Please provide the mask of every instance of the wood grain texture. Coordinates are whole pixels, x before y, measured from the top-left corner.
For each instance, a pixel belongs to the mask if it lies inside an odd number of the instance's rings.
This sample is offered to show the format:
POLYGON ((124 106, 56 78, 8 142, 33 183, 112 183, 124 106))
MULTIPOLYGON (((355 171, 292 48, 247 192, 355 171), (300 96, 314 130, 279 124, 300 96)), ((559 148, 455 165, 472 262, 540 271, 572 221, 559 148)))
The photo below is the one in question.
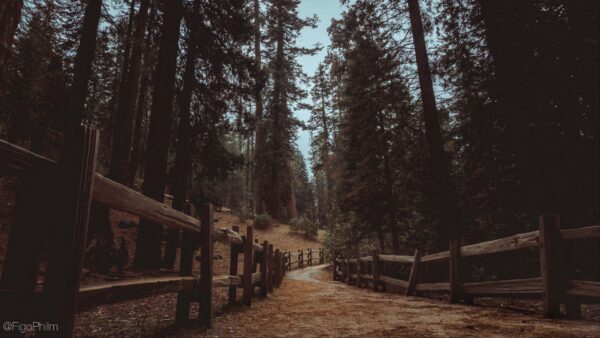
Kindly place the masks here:
POLYGON ((414 256, 402 255, 383 255, 379 254, 379 260, 385 262, 392 262, 399 263, 412 264, 414 260, 414 256))
POLYGON ((542 291, 541 277, 537 277, 535 278, 493 281, 472 283, 464 283, 462 287, 465 294, 481 296, 508 295, 527 294, 540 295, 542 291))
POLYGON ((415 286, 415 290, 418 291, 450 291, 450 283, 446 282, 441 282, 437 283, 419 283, 415 286))
POLYGON ((587 297, 596 298, 600 298, 600 282, 588 281, 572 280, 568 280, 568 288, 565 292, 569 295, 587 297))
POLYGON ((504 252, 533 247, 537 246, 539 241, 539 231, 533 231, 531 232, 518 234, 511 236, 489 241, 463 246, 460 250, 461 257, 465 257, 504 252))
POLYGON ((403 288, 407 288, 408 286, 408 281, 403 280, 390 277, 382 275, 379 276, 379 281, 383 283, 385 283, 391 285, 399 286, 403 288))
POLYGON ((600 225, 595 225, 597 226, 592 226, 577 228, 560 230, 560 235, 561 239, 566 240, 571 240, 594 239, 600 239, 600 225))

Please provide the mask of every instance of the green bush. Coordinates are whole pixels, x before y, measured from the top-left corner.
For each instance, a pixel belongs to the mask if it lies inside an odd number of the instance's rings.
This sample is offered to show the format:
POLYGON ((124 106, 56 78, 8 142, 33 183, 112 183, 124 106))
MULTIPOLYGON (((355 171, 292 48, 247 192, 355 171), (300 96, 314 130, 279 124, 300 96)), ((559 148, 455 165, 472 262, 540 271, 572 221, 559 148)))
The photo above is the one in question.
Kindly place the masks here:
POLYGON ((267 229, 271 227, 275 223, 273 219, 270 215, 266 214, 258 214, 254 219, 254 220, 253 224, 255 228, 260 229, 267 229))
POLYGON ((313 222, 309 218, 299 217, 297 218, 293 218, 289 223, 291 230, 295 232, 299 232, 304 234, 308 238, 315 238, 318 233, 318 226, 313 222))

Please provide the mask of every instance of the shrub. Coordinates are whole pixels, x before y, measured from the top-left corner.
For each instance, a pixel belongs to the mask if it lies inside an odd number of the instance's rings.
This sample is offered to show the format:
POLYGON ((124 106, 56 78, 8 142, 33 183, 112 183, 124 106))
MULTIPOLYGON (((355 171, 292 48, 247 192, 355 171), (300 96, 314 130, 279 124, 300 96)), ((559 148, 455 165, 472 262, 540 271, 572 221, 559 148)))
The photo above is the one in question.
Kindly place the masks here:
POLYGON ((310 219, 302 217, 293 218, 289 223, 291 230, 295 232, 300 232, 304 234, 306 238, 315 238, 318 233, 318 226, 313 222, 310 219))
POLYGON ((253 224, 255 228, 260 229, 267 229, 271 227, 274 223, 274 221, 270 215, 266 214, 260 214, 255 217, 253 224))

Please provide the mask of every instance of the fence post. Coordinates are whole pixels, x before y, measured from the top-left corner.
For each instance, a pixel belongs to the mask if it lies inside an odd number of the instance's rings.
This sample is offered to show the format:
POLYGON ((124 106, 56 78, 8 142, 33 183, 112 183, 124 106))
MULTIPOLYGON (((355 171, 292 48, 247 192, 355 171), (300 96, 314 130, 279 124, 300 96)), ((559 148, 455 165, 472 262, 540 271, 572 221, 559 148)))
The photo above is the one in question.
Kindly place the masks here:
POLYGON ((55 336, 72 336, 75 313, 87 231, 98 147, 98 132, 94 129, 86 127, 80 127, 72 131, 66 138, 62 154, 57 166, 54 179, 48 187, 54 188, 53 200, 46 201, 53 209, 49 216, 50 224, 46 224, 52 231, 48 232, 49 240, 48 263, 43 294, 47 303, 42 306, 46 314, 45 319, 57 324, 60 330, 51 334, 55 336))
POLYGON ((268 247, 269 246, 268 241, 264 241, 262 245, 263 250, 262 252, 260 266, 261 277, 260 290, 260 296, 262 297, 266 297, 267 295, 267 289, 268 267, 268 259, 267 255, 268 247))
POLYGON ((299 252, 298 256, 298 266, 299 268, 303 268, 304 264, 303 257, 303 251, 302 249, 297 251, 299 252))
POLYGON ((201 327, 208 328, 212 327, 212 290, 213 268, 212 231, 214 222, 213 215, 213 208, 212 204, 207 203, 202 206, 201 221, 200 249, 201 253, 201 276, 199 284, 199 323, 201 327))
POLYGON ((560 272, 558 269, 558 247, 559 237, 558 228, 560 223, 559 216, 555 215, 543 215, 539 217, 539 240, 540 262, 540 269, 542 281, 543 316, 546 318, 552 318, 560 315, 560 298, 558 286, 558 276, 560 272))
POLYGON ((453 303, 457 302, 460 297, 461 288, 460 267, 460 245, 458 239, 450 239, 449 248, 449 267, 450 297, 450 302, 453 303))
POLYGON ((324 264, 324 252, 322 248, 319 251, 319 262, 320 264, 324 264))
POLYGON ((373 284, 373 289, 376 293, 379 289, 379 253, 377 249, 374 249, 372 253, 372 264, 373 284))
MULTIPOLYGON (((182 234, 182 238, 180 254, 180 261, 179 276, 192 276, 193 264, 194 249, 197 243, 197 235, 193 233, 184 231, 182 234)), ((190 306, 193 298, 193 291, 179 291, 177 295, 176 308, 176 315, 175 317, 176 325, 181 326, 188 322, 189 318, 190 306)), ((190 204, 188 214, 193 217, 196 217, 194 208, 190 204)))
POLYGON ((352 271, 349 258, 347 256, 346 261, 346 281, 348 285, 351 285, 352 277, 352 271))
POLYGON ((308 248, 308 251, 307 260, 308 261, 307 265, 310 266, 312 265, 312 259, 313 261, 312 252, 312 248, 308 248))
POLYGON ((275 270, 274 279, 274 285, 275 287, 279 287, 281 275, 281 269, 280 271, 281 263, 281 258, 279 249, 275 249, 274 260, 274 272, 275 270))
POLYGON ((409 277, 408 284, 405 294, 408 296, 412 295, 414 292, 415 287, 417 283, 417 279, 419 272, 420 259, 421 255, 419 249, 415 250, 414 260, 409 277))
MULTIPOLYGON (((230 244, 230 257, 229 276, 238 276, 238 253, 240 252, 240 248, 238 245, 230 244)), ((237 294, 237 285, 232 285, 234 286, 229 286, 228 295, 228 303, 233 306, 236 302, 237 294)), ((234 233, 239 233, 239 226, 233 226, 232 229, 234 233)))
POLYGON ((282 277, 285 276, 286 272, 286 268, 288 257, 286 252, 282 252, 282 258, 283 256, 282 263, 282 277))
POLYGON ((251 306, 253 291, 254 288, 252 283, 253 263, 253 230, 252 226, 247 226, 246 235, 244 239, 244 259, 243 282, 243 303, 247 306, 251 306))
POLYGON ((567 318, 572 319, 582 319, 581 309, 581 305, 579 299, 575 296, 569 296, 564 293, 568 286, 568 279, 572 274, 574 269, 573 264, 573 242, 560 242, 562 250, 564 247, 563 254, 559 255, 561 256, 561 269, 565 272, 561 281, 561 291, 563 294, 565 305, 566 314, 567 318))
POLYGON ((274 272, 274 259, 273 255, 274 253, 274 249, 272 244, 269 244, 268 249, 268 262, 267 266, 268 266, 267 287, 268 292, 271 293, 273 292, 274 272))
POLYGON ((359 255, 357 255, 356 262, 356 272, 357 278, 356 283, 357 287, 361 288, 361 283, 362 263, 360 259, 359 255))

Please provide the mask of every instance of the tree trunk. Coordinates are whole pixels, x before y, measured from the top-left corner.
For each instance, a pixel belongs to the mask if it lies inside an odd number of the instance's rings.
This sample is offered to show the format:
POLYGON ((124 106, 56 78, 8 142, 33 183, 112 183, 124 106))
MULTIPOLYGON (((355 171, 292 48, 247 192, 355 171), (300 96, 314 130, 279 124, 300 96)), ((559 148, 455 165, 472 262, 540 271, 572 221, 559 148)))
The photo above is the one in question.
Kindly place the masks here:
POLYGON ((12 52, 12 46, 15 32, 20 21, 23 2, 22 0, 4 0, 0 2, 0 111, 2 108, 2 102, 8 78, 8 65, 12 52))
MULTIPOLYGON (((198 38, 197 29, 200 5, 200 0, 194 0, 192 19, 188 24, 189 28, 188 47, 186 62, 183 78, 183 88, 179 98, 180 110, 180 118, 178 128, 177 150, 174 169, 175 175, 173 203, 173 208, 182 211, 184 211, 188 194, 188 187, 190 182, 192 167, 192 155, 191 110, 191 104, 193 89, 196 85, 195 66, 198 53, 198 38)), ((176 251, 180 236, 181 231, 169 228, 163 261, 163 267, 166 269, 172 269, 174 265, 176 256, 176 251)))
POLYGON ((444 150, 440 124, 437 111, 436 104, 426 46, 419 4, 418 0, 408 0, 408 5, 417 64, 423 109, 427 140, 429 151, 429 159, 436 189, 437 203, 439 210, 439 217, 436 231, 437 235, 437 246, 442 246, 447 243, 447 239, 457 237, 460 231, 460 225, 454 191, 450 178, 448 157, 444 150))
MULTIPOLYGON (((182 15, 182 0, 163 0, 164 16, 161 32, 160 43, 153 98, 146 155, 145 172, 145 178, 142 189, 144 194, 160 202, 164 201, 164 191, 166 183, 166 170, 171 128, 172 110, 180 28, 180 23, 182 15)), ((141 221, 139 228, 133 265, 134 269, 159 268, 161 261, 161 249, 162 225, 146 221, 141 221)))
POLYGON ((144 40, 144 36, 148 14, 149 0, 141 0, 139 12, 137 16, 133 38, 133 47, 130 58, 125 58, 124 63, 128 64, 128 67, 123 67, 124 71, 121 80, 116 120, 109 175, 113 179, 120 183, 125 184, 129 184, 129 172, 131 149, 133 138, 133 127, 135 115, 135 105, 139 88, 141 63, 144 40))
POLYGON ((260 172, 262 167, 258 164, 262 159, 265 149, 265 133, 263 123, 263 111, 262 90, 264 86, 261 61, 261 52, 260 9, 259 0, 254 0, 254 36, 255 50, 256 84, 254 90, 256 108, 255 117, 255 121, 256 139, 254 155, 255 167, 255 173, 254 178, 255 182, 254 195, 254 208, 255 214, 261 214, 265 212, 264 190, 261 178, 266 173, 260 172))

